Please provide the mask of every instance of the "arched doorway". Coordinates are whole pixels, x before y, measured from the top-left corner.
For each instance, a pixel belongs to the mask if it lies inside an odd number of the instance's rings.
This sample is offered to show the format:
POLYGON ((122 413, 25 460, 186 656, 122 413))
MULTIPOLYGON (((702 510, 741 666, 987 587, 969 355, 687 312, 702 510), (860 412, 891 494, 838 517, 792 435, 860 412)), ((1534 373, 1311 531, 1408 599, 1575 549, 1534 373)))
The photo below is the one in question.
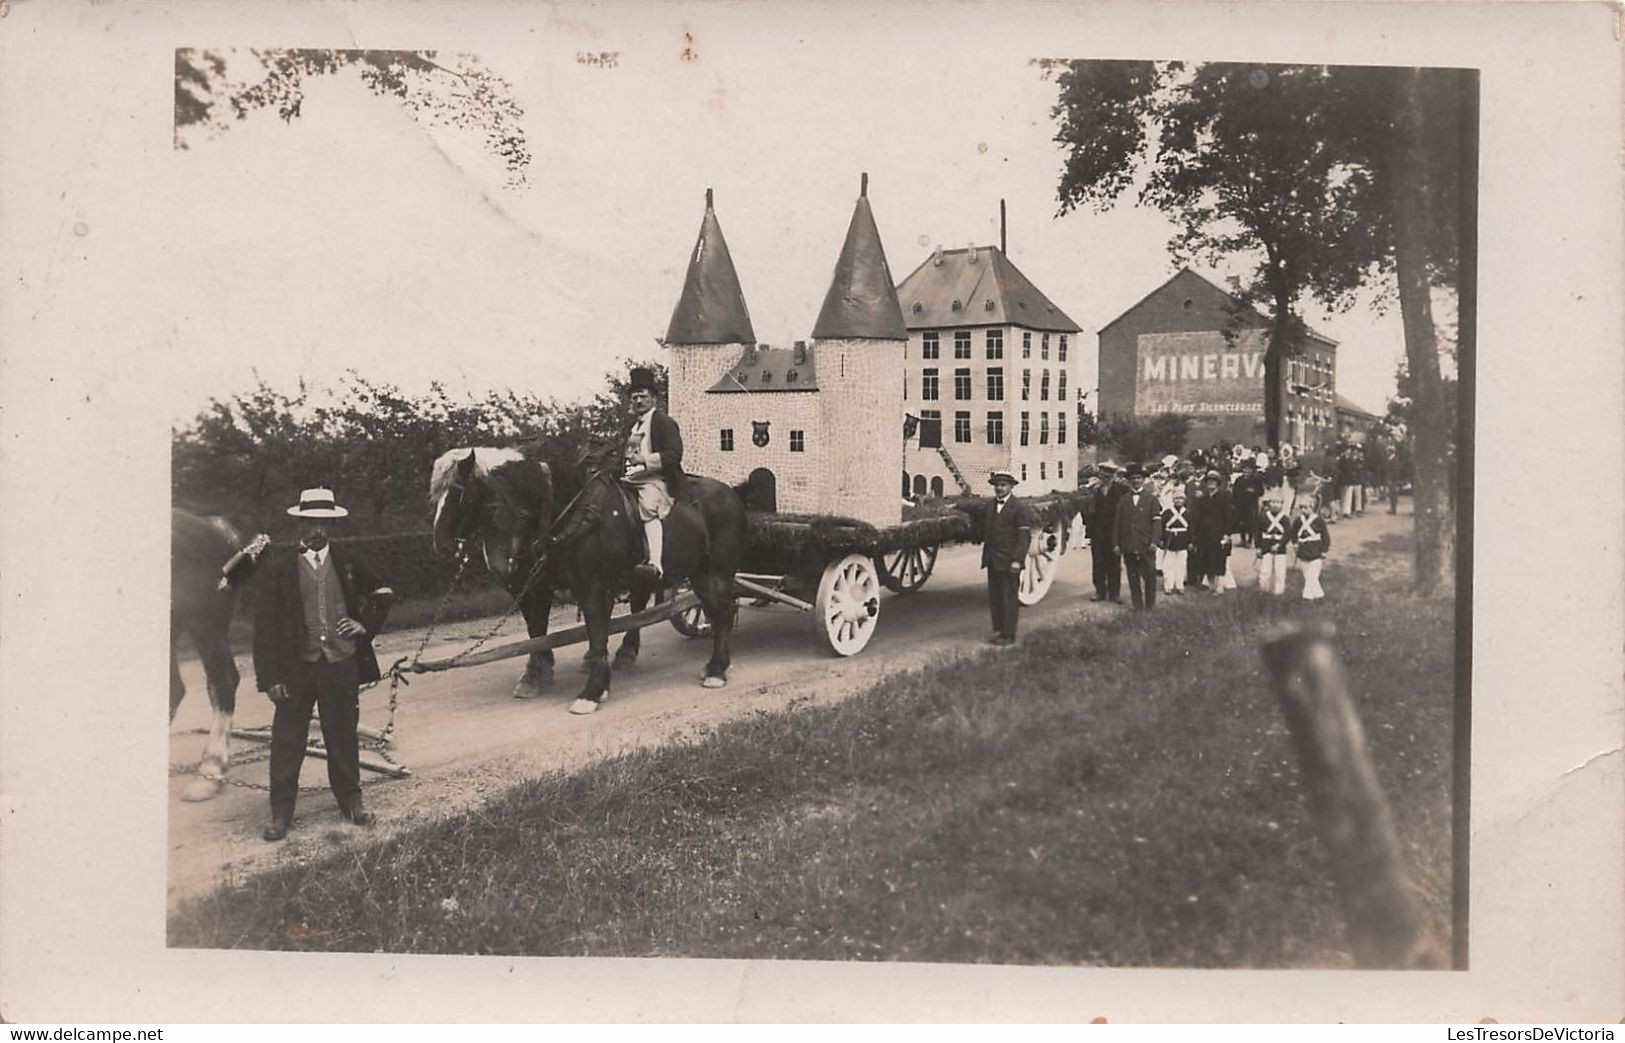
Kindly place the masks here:
POLYGON ((925 496, 927 492, 927 480, 923 474, 916 474, 913 479, 913 483, 912 487, 914 496, 919 497, 925 496))
POLYGON ((930 490, 932 497, 941 498, 944 493, 944 484, 941 476, 934 476, 930 482, 930 490))
POLYGON ((776 512, 776 475, 768 468, 757 468, 748 475, 744 497, 747 510, 765 512, 776 512))

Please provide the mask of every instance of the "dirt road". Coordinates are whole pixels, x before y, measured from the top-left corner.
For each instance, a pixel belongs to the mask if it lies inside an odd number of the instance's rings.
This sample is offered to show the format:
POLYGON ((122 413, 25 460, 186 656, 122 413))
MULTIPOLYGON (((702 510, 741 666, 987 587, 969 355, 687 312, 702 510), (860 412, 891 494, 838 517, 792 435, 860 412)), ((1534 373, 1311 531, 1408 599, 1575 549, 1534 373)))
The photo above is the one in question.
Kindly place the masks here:
MULTIPOLYGON (((582 646, 561 649, 555 690, 540 699, 521 701, 510 696, 524 661, 517 659, 417 678, 402 691, 393 756, 412 770, 412 777, 367 785, 367 800, 380 822, 366 831, 344 823, 326 791, 302 793, 293 833, 281 844, 267 844, 258 835, 268 816, 265 792, 228 785, 214 800, 192 804, 178 799, 186 778, 171 779, 169 813, 169 904, 290 860, 310 859, 435 816, 466 809, 521 779, 557 770, 570 770, 629 749, 702 733, 720 722, 749 712, 839 701, 890 674, 961 656, 991 654, 983 643, 990 628, 977 546, 945 548, 925 589, 913 596, 884 596, 877 633, 863 653, 846 659, 831 658, 816 646, 807 615, 782 607, 741 609, 728 688, 708 691, 697 684, 710 640, 689 641, 663 623, 645 631, 641 661, 615 676, 610 699, 594 717, 573 717, 565 710, 583 679, 576 669, 582 646)), ((1065 555, 1058 579, 1041 605, 1022 611, 1022 631, 1126 611, 1117 605, 1093 604, 1088 550, 1065 555)), ((192 765, 201 752, 209 716, 200 665, 181 664, 189 695, 172 726, 171 762, 192 765)), ((1411 522, 1407 508, 1396 520, 1383 512, 1345 521, 1332 530, 1337 558, 1411 522)), ((252 666, 241 656, 238 727, 268 726, 272 706, 254 687, 252 666)), ((490 620, 448 624, 424 654, 427 659, 457 653, 490 626, 490 620)), ((422 630, 383 633, 376 645, 385 665, 416 650, 422 630)), ((387 684, 362 694, 362 724, 381 728, 386 714, 387 684)), ((262 760, 233 767, 233 779, 264 784, 267 766, 262 760)), ((307 758, 302 781, 308 785, 326 783, 323 762, 307 758)), ((1252 575, 1251 554, 1236 554, 1236 575, 1245 587, 1252 575)), ((491 644, 523 637, 523 623, 515 618, 491 644)), ((254 755, 258 745, 234 739, 234 755, 254 755)), ((1335 560, 1325 578, 1335 598, 1335 560)))

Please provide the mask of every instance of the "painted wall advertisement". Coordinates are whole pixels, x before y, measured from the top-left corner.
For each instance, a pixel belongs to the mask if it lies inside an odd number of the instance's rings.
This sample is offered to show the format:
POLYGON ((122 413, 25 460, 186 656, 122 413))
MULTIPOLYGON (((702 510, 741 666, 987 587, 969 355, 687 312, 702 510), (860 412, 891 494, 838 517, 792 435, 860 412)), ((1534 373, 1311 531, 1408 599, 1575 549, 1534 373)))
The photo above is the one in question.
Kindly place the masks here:
POLYGON ((1243 330, 1229 343, 1219 331, 1178 332, 1143 334, 1138 337, 1135 388, 1135 414, 1182 413, 1198 416, 1259 415, 1263 412, 1265 333, 1260 330, 1243 330))

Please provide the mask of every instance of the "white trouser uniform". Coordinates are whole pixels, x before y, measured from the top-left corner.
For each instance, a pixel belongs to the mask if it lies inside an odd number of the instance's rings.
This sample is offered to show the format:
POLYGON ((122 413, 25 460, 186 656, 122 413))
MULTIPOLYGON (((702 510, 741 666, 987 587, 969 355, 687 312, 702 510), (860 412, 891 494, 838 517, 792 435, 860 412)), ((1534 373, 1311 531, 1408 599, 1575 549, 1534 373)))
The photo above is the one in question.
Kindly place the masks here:
POLYGON ((1351 483, 1344 486, 1342 499, 1341 512, 1344 517, 1352 516, 1355 512, 1357 500, 1357 486, 1351 483))
POLYGON ((1179 550, 1168 549, 1159 551, 1163 578, 1163 593, 1168 594, 1182 592, 1186 571, 1188 550, 1183 549, 1179 550))
MULTIPOLYGON (((639 514, 642 521, 649 550, 649 560, 657 572, 662 569, 663 547, 663 519, 671 510, 673 502, 662 475, 657 474, 631 482, 636 491, 639 514)), ((627 470, 636 470, 653 457, 649 420, 652 410, 639 418, 629 435, 626 448, 627 470)))
POLYGON ((1299 564, 1304 577, 1304 587, 1302 596, 1304 600, 1321 600, 1325 595, 1320 583, 1320 575, 1324 561, 1323 557, 1312 560, 1300 560, 1299 564))
POLYGON ((1260 590, 1276 595, 1284 595, 1286 591, 1287 574, 1289 561, 1286 552, 1271 554, 1267 553, 1258 555, 1258 583, 1260 590))

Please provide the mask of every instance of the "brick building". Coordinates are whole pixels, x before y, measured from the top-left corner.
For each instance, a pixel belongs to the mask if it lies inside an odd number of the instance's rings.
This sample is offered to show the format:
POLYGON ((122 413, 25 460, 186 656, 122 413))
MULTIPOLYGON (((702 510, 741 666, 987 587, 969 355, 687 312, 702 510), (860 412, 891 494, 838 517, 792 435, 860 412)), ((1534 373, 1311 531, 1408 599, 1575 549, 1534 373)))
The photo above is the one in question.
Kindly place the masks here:
MULTIPOLYGON (((1145 418, 1164 412, 1188 413, 1196 419, 1187 445, 1199 449, 1221 441, 1261 446, 1266 440, 1264 405, 1264 359, 1270 322, 1254 309, 1242 306, 1221 288, 1186 267, 1098 332, 1099 407, 1102 417, 1129 415, 1145 418), (1237 333, 1228 341, 1222 332, 1233 323, 1237 333)), ((1282 438, 1303 450, 1314 450, 1337 441, 1336 342, 1311 329, 1304 351, 1283 363, 1282 438)))
POLYGON ((904 348, 907 332, 867 196, 866 178, 809 344, 801 341, 786 349, 756 343, 742 291, 708 193, 702 227, 664 343, 669 350, 669 411, 683 429, 686 470, 736 484, 750 482, 752 506, 784 512, 846 516, 884 527, 902 521, 897 481, 904 348))
POLYGON ((1018 479, 1021 494, 1076 488, 1076 401, 1079 379, 1077 335, 1081 328, 1039 291, 997 246, 974 246, 964 249, 935 251, 896 288, 908 331, 903 394, 905 415, 922 421, 904 443, 903 494, 984 493, 987 475, 995 469, 1011 471, 1018 479))

